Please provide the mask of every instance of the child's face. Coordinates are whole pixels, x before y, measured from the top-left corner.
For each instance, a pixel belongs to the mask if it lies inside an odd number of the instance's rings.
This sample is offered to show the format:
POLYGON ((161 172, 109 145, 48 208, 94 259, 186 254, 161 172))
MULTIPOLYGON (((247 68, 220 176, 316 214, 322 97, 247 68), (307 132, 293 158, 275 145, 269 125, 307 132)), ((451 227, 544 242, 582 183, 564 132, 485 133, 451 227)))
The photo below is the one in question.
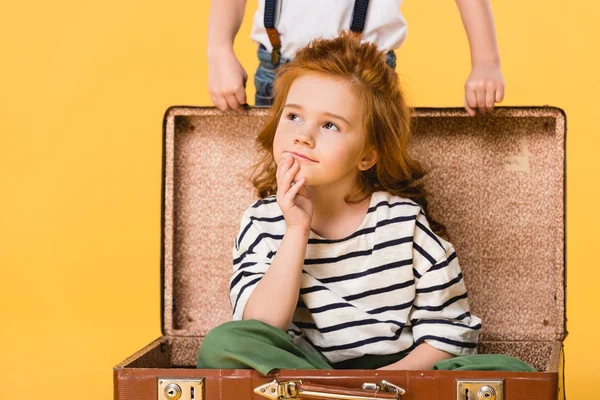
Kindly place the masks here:
POLYGON ((300 169, 294 180, 298 180, 302 177, 306 177, 306 184, 312 186, 335 183, 344 179, 354 179, 361 160, 361 153, 366 136, 362 124, 363 112, 356 95, 345 82, 318 74, 307 74, 297 78, 291 85, 275 135, 273 150, 275 161, 279 165, 283 156, 289 153, 300 163, 300 169))

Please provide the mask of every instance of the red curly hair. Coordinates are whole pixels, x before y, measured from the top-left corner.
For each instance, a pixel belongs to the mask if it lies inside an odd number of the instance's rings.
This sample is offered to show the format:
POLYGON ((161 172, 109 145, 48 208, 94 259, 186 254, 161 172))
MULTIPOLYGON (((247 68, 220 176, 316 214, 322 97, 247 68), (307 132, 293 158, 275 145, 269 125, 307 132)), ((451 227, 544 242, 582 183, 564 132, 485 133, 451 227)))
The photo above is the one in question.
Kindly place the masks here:
MULTIPOLYGON (((277 192, 276 172, 277 168, 273 153, 274 138, 290 87, 297 78, 309 73, 317 73, 348 83, 360 100, 363 108, 363 128, 366 133, 366 146, 373 146, 378 154, 378 160, 370 169, 363 171, 357 170, 357 184, 355 189, 344 198, 348 204, 357 204, 376 191, 386 191, 394 195, 413 200, 422 206, 427 215, 427 203, 422 183, 425 173, 421 165, 408 154, 407 148, 411 133, 411 111, 401 90, 398 74, 386 64, 385 55, 372 43, 360 43, 352 33, 344 31, 335 39, 316 39, 300 50, 291 62, 279 67, 274 84, 274 100, 271 114, 257 138, 257 144, 263 156, 253 167, 250 179, 261 199, 277 192)), ((447 236, 444 226, 429 218, 432 230, 442 236, 447 236)))

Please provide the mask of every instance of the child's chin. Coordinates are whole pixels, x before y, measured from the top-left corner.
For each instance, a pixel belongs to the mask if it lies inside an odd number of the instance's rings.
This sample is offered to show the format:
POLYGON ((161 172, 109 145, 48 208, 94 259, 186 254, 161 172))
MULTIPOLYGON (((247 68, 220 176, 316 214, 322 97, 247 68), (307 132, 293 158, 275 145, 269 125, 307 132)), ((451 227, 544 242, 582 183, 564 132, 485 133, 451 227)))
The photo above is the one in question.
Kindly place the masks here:
POLYGON ((298 182, 299 181, 303 179, 305 180, 304 185, 309 185, 311 180, 309 176, 307 176, 301 171, 294 177, 294 181, 298 182))
POLYGON ((304 187, 313 186, 315 185, 315 180, 308 177, 307 176, 303 185, 304 187))

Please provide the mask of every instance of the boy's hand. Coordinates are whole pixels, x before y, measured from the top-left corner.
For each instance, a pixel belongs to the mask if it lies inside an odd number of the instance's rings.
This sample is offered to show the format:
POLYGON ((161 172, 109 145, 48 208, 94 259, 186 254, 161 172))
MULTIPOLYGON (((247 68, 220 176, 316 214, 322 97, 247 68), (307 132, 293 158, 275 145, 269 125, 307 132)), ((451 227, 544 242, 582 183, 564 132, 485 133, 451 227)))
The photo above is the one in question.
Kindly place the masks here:
POLYGON ((495 104, 501 102, 504 96, 505 83, 499 65, 485 66, 479 66, 475 65, 472 69, 471 73, 465 84, 465 108, 470 116, 475 116, 478 110, 480 115, 485 115, 492 112, 495 104))
POLYGON ((208 86, 210 96, 215 106, 221 111, 226 112, 231 111, 244 112, 245 110, 243 106, 246 102, 246 98, 245 87, 248 76, 236 57, 233 51, 223 51, 218 54, 209 57, 209 77, 208 86))
POLYGON ((292 155, 288 154, 283 156, 278 166, 276 175, 277 183, 277 202, 283 213, 286 223, 288 229, 293 228, 299 228, 306 231, 310 230, 313 208, 308 192, 305 186, 306 179, 302 178, 292 184, 296 175, 300 170, 300 162, 296 160, 292 155))

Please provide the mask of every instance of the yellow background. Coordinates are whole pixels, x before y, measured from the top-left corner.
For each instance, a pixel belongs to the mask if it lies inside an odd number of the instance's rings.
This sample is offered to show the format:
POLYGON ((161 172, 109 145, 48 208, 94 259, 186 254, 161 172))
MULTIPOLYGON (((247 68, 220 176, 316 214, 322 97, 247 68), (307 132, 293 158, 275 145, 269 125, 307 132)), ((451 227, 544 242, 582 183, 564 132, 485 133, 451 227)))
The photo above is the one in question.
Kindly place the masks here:
MULTIPOLYGON (((112 367, 160 335, 160 278, 159 274, 161 162, 161 125, 164 111, 171 105, 208 105, 206 46, 208 1, 153 2, 137 0, 5 2, 0 13, 0 113, 1 117, 0 276, 0 374, 3 383, 0 398, 77 399, 112 399, 112 367)), ((566 343, 567 398, 599 398, 593 380, 598 379, 597 351, 599 265, 597 260, 600 192, 599 185, 598 87, 600 23, 599 2, 544 0, 494 0, 493 4, 506 87, 505 105, 552 105, 565 109, 568 120, 568 254, 568 336, 566 343)), ((408 87, 413 106, 462 106, 463 85, 469 71, 469 55, 466 37, 454 1, 406 1, 403 10, 409 22, 409 38, 398 53, 398 70, 408 87)), ((251 0, 234 49, 251 77, 256 67, 255 47, 248 38, 256 0, 251 0)), ((247 93, 253 98, 253 87, 250 79, 247 93)))

